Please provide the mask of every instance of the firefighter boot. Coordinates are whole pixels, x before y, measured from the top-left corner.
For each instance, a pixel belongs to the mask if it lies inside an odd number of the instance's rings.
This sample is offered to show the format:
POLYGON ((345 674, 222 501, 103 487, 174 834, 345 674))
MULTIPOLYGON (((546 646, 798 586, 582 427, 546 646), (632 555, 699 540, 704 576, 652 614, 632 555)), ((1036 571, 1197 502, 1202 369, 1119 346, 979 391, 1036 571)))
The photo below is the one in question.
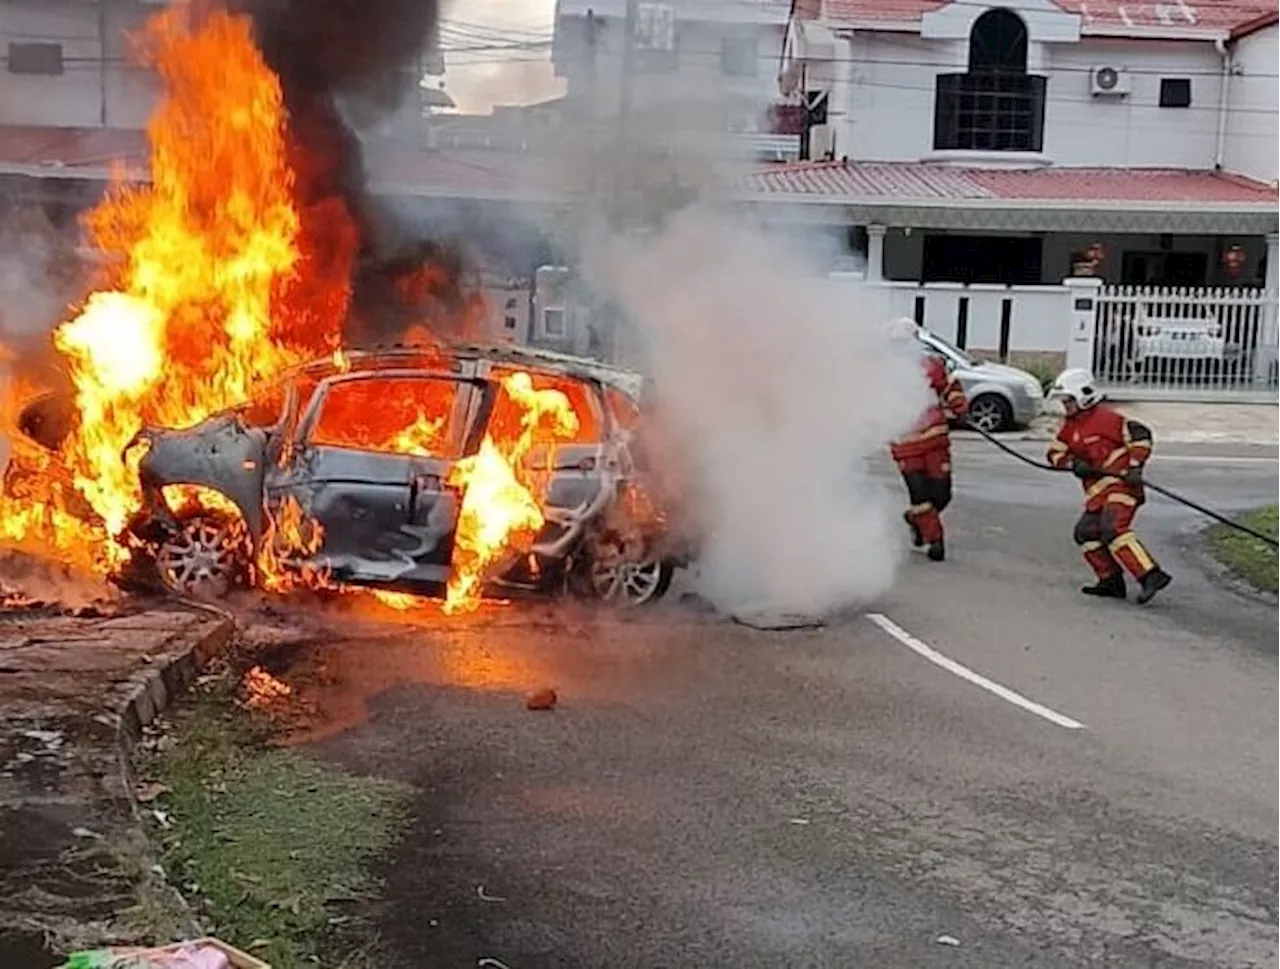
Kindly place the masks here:
POLYGON ((930 561, 937 562, 942 562, 945 558, 945 545, 942 539, 930 543, 927 552, 927 556, 930 561))
POLYGON ((1168 586, 1172 581, 1172 577, 1157 566, 1147 572, 1140 580, 1141 589, 1136 598, 1137 604, 1144 604, 1149 601, 1159 592, 1168 586))
POLYGON ((910 511, 903 512, 903 518, 911 532, 913 547, 918 548, 923 547, 924 541, 921 532, 910 511))
POLYGON ((1122 572, 1117 571, 1099 579, 1096 584, 1083 587, 1080 591, 1086 595, 1105 598, 1125 599, 1127 594, 1125 580, 1122 572))

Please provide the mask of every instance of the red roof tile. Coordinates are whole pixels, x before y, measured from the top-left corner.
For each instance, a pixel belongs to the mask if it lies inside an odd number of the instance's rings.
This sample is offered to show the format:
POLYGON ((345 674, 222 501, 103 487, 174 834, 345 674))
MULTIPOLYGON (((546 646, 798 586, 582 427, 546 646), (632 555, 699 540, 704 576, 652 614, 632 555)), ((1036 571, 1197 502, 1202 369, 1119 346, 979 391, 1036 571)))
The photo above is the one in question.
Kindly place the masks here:
POLYGON ((1168 169, 1056 168, 1023 170, 966 168, 918 163, 847 163, 837 161, 781 164, 754 171, 744 178, 744 189, 755 197, 924 202, 978 200, 1017 202, 1035 201, 1054 202, 1159 204, 1201 206, 1254 204, 1274 208, 1278 202, 1277 188, 1240 177, 1209 172, 1168 169))
MULTIPOLYGON (((1275 0, 1186 0, 1182 2, 1155 2, 1151 0, 1056 0, 1056 5, 1065 11, 1081 15, 1083 30, 1098 26, 1151 28, 1170 27, 1225 32, 1273 12, 1277 9, 1275 0)), ((824 17, 838 21, 898 22, 918 22, 923 15, 947 5, 943 0, 824 0, 824 17)))

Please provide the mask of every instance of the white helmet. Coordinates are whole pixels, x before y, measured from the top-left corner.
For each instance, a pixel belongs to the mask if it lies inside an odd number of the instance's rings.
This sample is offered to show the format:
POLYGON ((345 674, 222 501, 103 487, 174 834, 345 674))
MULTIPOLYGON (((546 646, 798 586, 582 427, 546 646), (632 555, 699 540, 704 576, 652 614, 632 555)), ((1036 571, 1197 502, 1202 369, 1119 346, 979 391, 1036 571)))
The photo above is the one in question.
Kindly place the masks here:
POLYGON ((893 342, 905 344, 917 340, 919 332, 919 325, 911 318, 903 316, 892 319, 888 325, 888 335, 893 342))
POLYGON ((1064 371, 1056 378, 1047 395, 1051 399, 1072 399, 1081 410, 1092 408, 1103 399, 1102 393, 1098 390, 1093 376, 1089 371, 1082 368, 1072 368, 1064 371))

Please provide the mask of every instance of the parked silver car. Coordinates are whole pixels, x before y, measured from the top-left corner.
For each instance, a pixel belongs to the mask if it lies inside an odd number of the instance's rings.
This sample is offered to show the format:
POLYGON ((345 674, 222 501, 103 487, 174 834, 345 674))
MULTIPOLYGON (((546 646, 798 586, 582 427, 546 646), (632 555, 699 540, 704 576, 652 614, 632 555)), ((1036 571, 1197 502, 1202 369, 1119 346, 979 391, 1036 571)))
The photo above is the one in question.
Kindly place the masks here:
POLYGON ((922 327, 917 330, 918 338, 928 351, 941 357, 963 386, 969 405, 968 422, 988 432, 1007 430, 1027 426, 1040 414, 1044 400, 1043 388, 1039 380, 1027 371, 1003 364, 980 361, 922 327))

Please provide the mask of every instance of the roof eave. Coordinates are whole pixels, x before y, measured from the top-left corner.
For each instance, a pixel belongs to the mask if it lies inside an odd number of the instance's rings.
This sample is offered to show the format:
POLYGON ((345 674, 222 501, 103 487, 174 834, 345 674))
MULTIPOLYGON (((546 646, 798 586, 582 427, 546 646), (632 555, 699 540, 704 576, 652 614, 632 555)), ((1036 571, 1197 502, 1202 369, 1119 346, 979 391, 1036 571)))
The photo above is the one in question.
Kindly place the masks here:
POLYGON ((816 195, 808 193, 778 192, 753 192, 742 195, 744 201, 813 205, 860 206, 879 206, 890 205, 896 208, 947 208, 962 209, 1075 211, 1092 208, 1157 213, 1185 213, 1231 215, 1257 215, 1276 214, 1276 203, 1253 202, 1241 203, 1203 203, 1162 200, 1158 201, 1085 200, 1081 199, 1066 200, 979 198, 954 199, 863 196, 848 194, 816 195))
POLYGON ((1280 10, 1274 10, 1265 13, 1254 19, 1238 25, 1230 31, 1230 39, 1236 41, 1262 30, 1280 23, 1280 10))
MULTIPOLYGON (((433 185, 417 185, 374 178, 369 181, 369 191, 379 195, 449 199, 469 199, 480 198, 492 201, 559 204, 565 200, 552 192, 506 189, 475 190, 433 185)), ((103 182, 109 182, 117 178, 136 184, 151 182, 148 168, 135 166, 115 170, 106 167, 41 165, 0 163, 0 176, 17 176, 103 182)))
POLYGON ((1151 40, 1175 40, 1211 42, 1228 39, 1230 32, 1224 28, 1207 28, 1191 26, 1153 25, 1095 24, 1086 24, 1081 27, 1081 36, 1091 36, 1151 40))
MULTIPOLYGON (((1225 28, 1207 28, 1191 26, 1153 25, 1132 25, 1096 23, 1081 25, 1081 35, 1142 40, 1184 40, 1210 42, 1217 40, 1225 40, 1237 35, 1225 28)), ((818 23, 834 32, 852 32, 921 33, 921 21, 866 20, 841 20, 830 18, 816 18, 814 22, 818 23)), ((1270 24, 1263 24, 1255 29, 1261 29, 1270 24)))

